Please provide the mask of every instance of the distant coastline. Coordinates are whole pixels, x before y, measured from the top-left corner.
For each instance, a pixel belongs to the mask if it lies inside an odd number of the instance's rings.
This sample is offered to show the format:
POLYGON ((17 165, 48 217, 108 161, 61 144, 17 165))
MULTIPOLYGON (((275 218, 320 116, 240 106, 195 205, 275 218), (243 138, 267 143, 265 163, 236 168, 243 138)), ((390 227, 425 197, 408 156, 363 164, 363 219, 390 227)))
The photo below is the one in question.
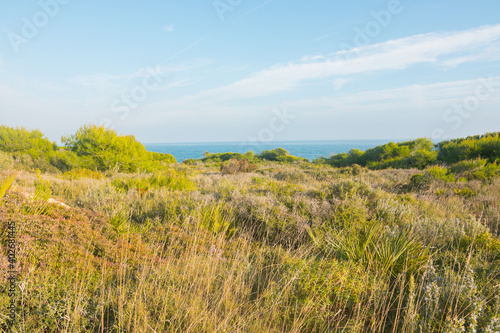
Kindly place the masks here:
POLYGON ((328 157, 332 154, 336 154, 346 152, 354 148, 364 150, 393 141, 394 142, 400 142, 408 139, 378 139, 374 140, 329 140, 321 141, 317 140, 311 141, 276 141, 260 143, 238 142, 209 142, 203 143, 199 142, 181 143, 143 143, 147 150, 155 152, 172 154, 179 163, 186 159, 197 159, 202 158, 205 151, 212 153, 218 153, 233 152, 244 153, 248 151, 253 151, 256 153, 260 153, 265 150, 270 150, 281 147, 287 150, 291 155, 305 158, 311 161, 316 158, 321 157, 328 157))

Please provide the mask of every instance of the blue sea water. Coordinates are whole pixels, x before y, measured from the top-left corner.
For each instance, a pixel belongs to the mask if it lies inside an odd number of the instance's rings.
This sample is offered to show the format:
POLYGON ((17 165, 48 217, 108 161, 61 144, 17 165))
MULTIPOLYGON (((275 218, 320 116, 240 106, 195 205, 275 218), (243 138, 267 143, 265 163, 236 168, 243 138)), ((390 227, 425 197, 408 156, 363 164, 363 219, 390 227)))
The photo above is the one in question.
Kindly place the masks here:
POLYGON ((269 150, 281 147, 287 150, 292 155, 302 157, 311 160, 321 156, 328 157, 332 154, 347 152, 351 149, 356 148, 361 150, 365 150, 389 142, 389 140, 336 140, 332 141, 277 141, 255 144, 250 144, 247 142, 222 142, 200 143, 154 143, 144 144, 147 150, 155 152, 166 153, 172 154, 179 163, 186 159, 197 159, 202 158, 205 151, 212 153, 236 152, 243 153, 249 151, 253 151, 258 154, 265 150, 269 150))

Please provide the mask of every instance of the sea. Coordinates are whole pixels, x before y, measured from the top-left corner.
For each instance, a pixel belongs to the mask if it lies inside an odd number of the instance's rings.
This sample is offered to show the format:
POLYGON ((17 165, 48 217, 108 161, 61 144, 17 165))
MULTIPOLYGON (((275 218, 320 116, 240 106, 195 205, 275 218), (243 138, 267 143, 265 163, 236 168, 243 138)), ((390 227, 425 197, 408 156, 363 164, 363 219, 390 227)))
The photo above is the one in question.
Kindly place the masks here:
POLYGON ((346 152, 354 148, 364 150, 393 141, 394 142, 400 142, 403 140, 334 140, 332 141, 276 141, 260 143, 238 142, 220 142, 198 143, 148 143, 144 144, 147 150, 155 152, 172 154, 178 162, 188 159, 196 159, 203 158, 205 152, 216 153, 235 152, 244 153, 250 151, 258 154, 265 150, 271 150, 277 148, 283 148, 288 151, 291 155, 305 158, 311 161, 319 157, 328 157, 334 154, 346 152))

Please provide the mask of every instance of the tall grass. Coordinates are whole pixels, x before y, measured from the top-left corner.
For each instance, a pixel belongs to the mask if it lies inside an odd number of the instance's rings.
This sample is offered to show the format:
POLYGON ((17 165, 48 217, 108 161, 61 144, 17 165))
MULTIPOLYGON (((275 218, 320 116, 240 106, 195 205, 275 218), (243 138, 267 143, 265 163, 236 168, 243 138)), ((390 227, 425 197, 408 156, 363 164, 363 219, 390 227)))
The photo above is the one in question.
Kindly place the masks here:
MULTIPOLYGON (((410 187, 417 170, 345 171, 319 166, 285 166, 271 163, 252 173, 221 175, 217 166, 179 166, 186 169, 147 174, 115 174, 104 177, 85 171, 62 176, 19 174, 16 187, 36 194, 30 198, 13 191, 0 209, 3 231, 7 221, 16 220, 19 269, 16 330, 22 332, 461 332, 494 332, 500 322, 499 272, 500 240, 489 226, 498 225, 500 182, 461 182, 431 178, 425 187, 410 187), (454 189, 466 185, 477 194, 469 197, 456 194, 454 189), (73 206, 69 210, 46 202, 49 196, 73 206)), ((7 294, 1 293, 0 307, 6 308, 9 301, 7 294)), ((0 264, 5 268, 5 244, 3 240, 0 264)), ((6 316, 0 316, 0 327, 6 331, 6 316)))

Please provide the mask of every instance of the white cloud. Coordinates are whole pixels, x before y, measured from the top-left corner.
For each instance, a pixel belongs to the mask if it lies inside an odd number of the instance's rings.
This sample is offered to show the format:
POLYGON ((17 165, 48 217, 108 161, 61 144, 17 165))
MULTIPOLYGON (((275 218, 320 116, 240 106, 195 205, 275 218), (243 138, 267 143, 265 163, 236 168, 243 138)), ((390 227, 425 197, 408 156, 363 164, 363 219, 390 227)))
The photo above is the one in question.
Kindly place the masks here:
MULTIPOLYGON (((487 93, 486 87, 484 87, 481 80, 486 78, 476 78, 478 79, 442 82, 424 85, 411 85, 397 88, 380 90, 373 90, 356 93, 347 93, 334 97, 328 97, 298 100, 289 103, 289 107, 296 107, 324 109, 325 107, 329 110, 348 111, 351 113, 361 112, 360 113, 384 111, 393 113, 397 111, 401 113, 418 110, 431 113, 438 111, 444 111, 444 108, 448 108, 470 96, 475 96, 477 87, 481 87, 481 93, 487 93)), ((484 100, 484 103, 500 103, 500 75, 486 79, 491 82, 490 88, 494 90, 492 94, 484 100)))
POLYGON ((334 80, 333 83, 334 90, 337 91, 341 89, 349 80, 344 78, 338 78, 334 80))
POLYGON ((321 56, 305 57, 299 62, 294 62, 286 64, 279 64, 228 85, 200 92, 196 95, 183 98, 178 101, 180 104, 201 101, 223 102, 232 99, 259 97, 287 91, 294 89, 308 81, 338 76, 345 76, 362 73, 403 69, 420 64, 434 64, 442 66, 450 65, 454 61, 458 64, 474 61, 498 60, 499 55, 494 50, 500 46, 500 25, 493 25, 449 33, 432 33, 413 36, 358 48, 348 51, 339 51, 330 55, 325 60, 321 56), (467 57, 459 54, 464 52, 468 52, 467 57))
POLYGON ((466 55, 455 57, 445 60, 441 63, 445 68, 449 69, 453 69, 461 65, 469 62, 492 61, 496 61, 500 60, 500 45, 495 45, 495 44, 485 49, 487 50, 483 51, 485 52, 470 54, 472 55, 466 55))
POLYGON ((96 88, 99 89, 115 89, 126 84, 130 81, 136 79, 151 76, 167 76, 169 73, 185 71, 194 68, 191 66, 153 66, 149 67, 144 67, 133 73, 123 74, 115 74, 117 75, 101 73, 77 76, 70 79, 70 82, 78 84, 83 86, 96 88))

